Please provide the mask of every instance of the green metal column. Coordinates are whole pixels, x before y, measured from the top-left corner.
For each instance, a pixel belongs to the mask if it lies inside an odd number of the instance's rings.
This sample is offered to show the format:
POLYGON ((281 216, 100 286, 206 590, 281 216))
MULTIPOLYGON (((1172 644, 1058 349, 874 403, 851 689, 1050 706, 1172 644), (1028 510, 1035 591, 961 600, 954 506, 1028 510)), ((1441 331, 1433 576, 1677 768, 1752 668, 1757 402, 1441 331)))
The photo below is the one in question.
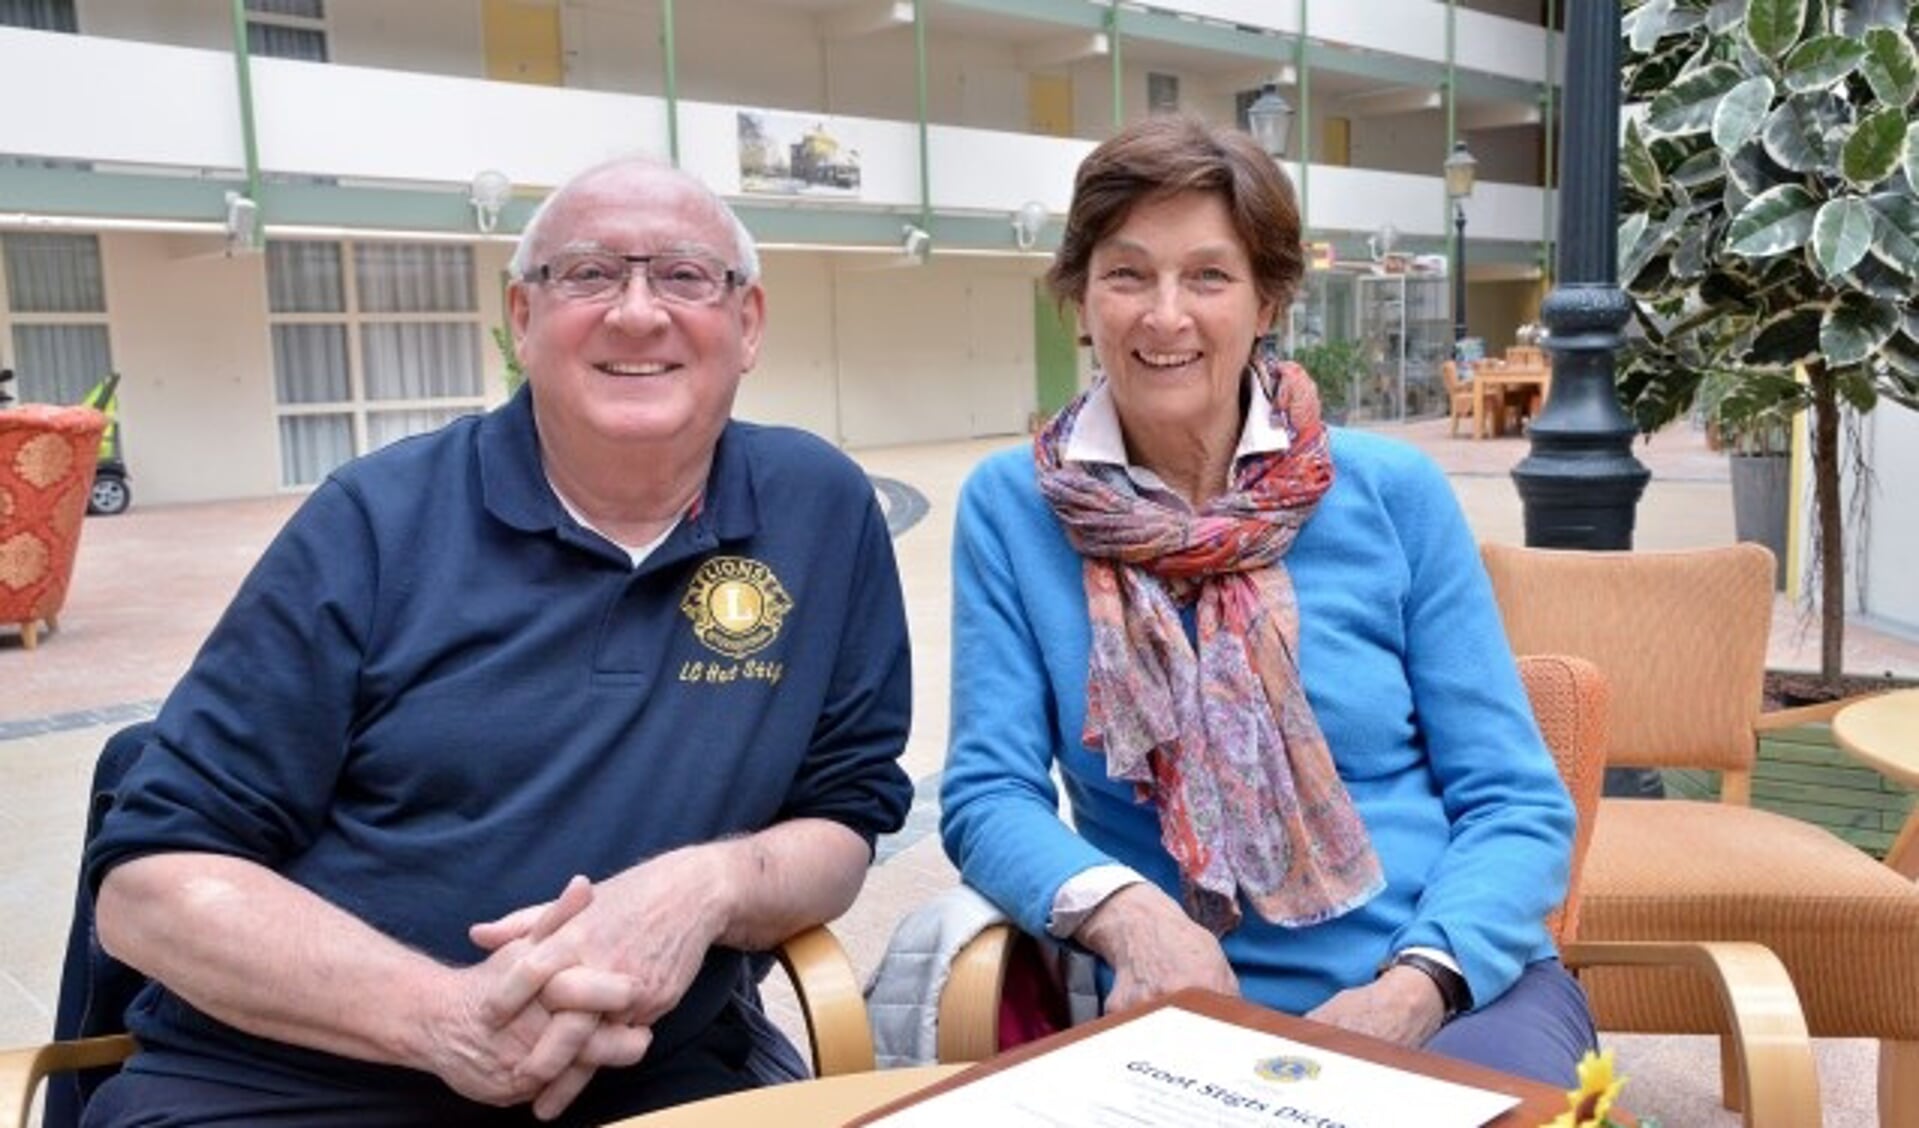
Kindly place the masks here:
MULTIPOLYGON (((257 208, 261 203, 261 179, 250 69, 250 51, 248 42, 245 0, 232 0, 234 47, 246 180, 246 196, 257 208)), ((256 211, 251 246, 258 247, 264 244, 264 214, 256 211)))
POLYGON ((927 0, 914 0, 914 30, 918 116, 918 143, 920 198, 919 227, 930 235, 932 231, 932 215, 930 185, 929 107, 925 21, 924 11, 927 0))
POLYGON ((1112 105, 1113 109, 1113 128, 1116 133, 1124 123, 1123 79, 1119 0, 1111 0, 1105 21, 1109 44, 1112 105))
POLYGON ((1298 188, 1302 235, 1309 236, 1311 231, 1309 201, 1310 162, 1312 150, 1312 130, 1310 112, 1310 77, 1307 46, 1308 24, 1308 0, 1298 0, 1298 34, 1295 42, 1294 61, 1299 99, 1298 121, 1299 129, 1298 188))
MULTIPOLYGON (((1450 156, 1457 140, 1456 121, 1457 87, 1456 60, 1456 24, 1457 0, 1447 0, 1445 45, 1446 125, 1445 155, 1450 156)), ((1459 250, 1456 236, 1449 236, 1449 262, 1455 271, 1459 265, 1459 250)), ((1443 229, 1450 231, 1452 226, 1452 201, 1447 198, 1442 213, 1443 229)))
POLYGON ((1543 185, 1545 190, 1542 212, 1541 262, 1545 286, 1550 288, 1554 281, 1554 207, 1557 173, 1555 158, 1555 104, 1556 62, 1552 36, 1556 20, 1557 0, 1546 0, 1545 83, 1542 104, 1543 155, 1544 165, 1543 185))
POLYGON ((676 168, 680 163, 674 0, 662 0, 660 36, 663 62, 664 90, 666 106, 669 155, 671 161, 676 168))

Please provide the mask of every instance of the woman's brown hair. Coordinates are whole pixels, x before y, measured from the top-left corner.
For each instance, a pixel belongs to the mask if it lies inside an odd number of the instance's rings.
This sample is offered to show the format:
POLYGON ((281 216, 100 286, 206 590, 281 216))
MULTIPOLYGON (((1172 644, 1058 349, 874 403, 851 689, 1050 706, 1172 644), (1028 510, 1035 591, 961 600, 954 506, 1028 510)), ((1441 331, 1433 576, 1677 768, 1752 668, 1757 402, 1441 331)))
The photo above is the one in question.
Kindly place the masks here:
POLYGON ((1262 301, 1288 306, 1304 271, 1300 219, 1291 183, 1275 161, 1242 131, 1214 126, 1191 114, 1154 115, 1128 126, 1093 150, 1079 166, 1061 245, 1046 275, 1048 287, 1061 304, 1083 302, 1094 247, 1123 224, 1131 210, 1142 202, 1191 191, 1218 194, 1228 208, 1236 234, 1250 258, 1254 284, 1262 301))

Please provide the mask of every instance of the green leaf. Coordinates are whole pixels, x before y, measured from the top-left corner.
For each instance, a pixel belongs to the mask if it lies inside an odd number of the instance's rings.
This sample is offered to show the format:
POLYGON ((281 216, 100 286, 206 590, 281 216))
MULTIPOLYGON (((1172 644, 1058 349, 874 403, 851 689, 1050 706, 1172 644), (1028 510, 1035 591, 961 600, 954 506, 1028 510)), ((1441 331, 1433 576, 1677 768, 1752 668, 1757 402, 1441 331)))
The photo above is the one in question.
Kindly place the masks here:
POLYGON ((1712 225, 1711 221, 1692 223, 1682 235, 1672 257, 1669 269, 1673 278, 1682 281, 1689 281, 1702 277, 1710 265, 1709 248, 1712 225))
POLYGON ((1726 250, 1745 257, 1757 258, 1780 254, 1803 245, 1812 235, 1818 200, 1807 190, 1795 183, 1775 187, 1759 195, 1734 217, 1726 233, 1726 250))
POLYGON ((1687 158, 1671 171, 1670 179, 1693 193, 1725 179, 1727 173, 1725 157, 1717 150, 1708 148, 1687 158))
POLYGON ((1905 223, 1889 214, 1885 199, 1891 195, 1897 202, 1893 204, 1904 220, 1919 220, 1919 204, 1903 193, 1891 193, 1873 197, 1867 202, 1872 206, 1874 225, 1870 250, 1873 257, 1910 280, 1919 280, 1919 241, 1914 238, 1905 223))
MULTIPOLYGON (((1749 197, 1757 196, 1768 189, 1793 180, 1794 174, 1773 160, 1762 143, 1753 141, 1731 152, 1725 159, 1725 169, 1731 180, 1749 197)), ((1728 211, 1736 214, 1737 209, 1729 207, 1728 211)))
POLYGON ((1620 280, 1622 284, 1631 280, 1631 274, 1625 273, 1624 266, 1633 258, 1651 222, 1650 216, 1644 212, 1633 212, 1620 225, 1617 233, 1616 256, 1621 265, 1620 280))
POLYGON ((1862 367, 1855 367, 1835 373, 1837 389, 1842 399, 1856 412, 1862 414, 1868 413, 1876 406, 1877 392, 1873 385, 1868 370, 1862 367))
POLYGON ((1862 119, 1845 142, 1841 151, 1839 172, 1853 185, 1862 189, 1871 187, 1892 174, 1899 166, 1905 147, 1906 126, 1903 109, 1886 107, 1862 119))
POLYGON ((1665 33, 1667 21, 1673 10, 1673 0, 1647 0, 1649 1, 1626 16, 1624 22, 1627 26, 1631 50, 1643 53, 1651 52, 1665 33))
POLYGON ((1834 35, 1823 35, 1806 40, 1793 50, 1786 60, 1784 82, 1787 88, 1797 94, 1829 87, 1852 72, 1868 56, 1865 43, 1834 35))
POLYGON ((1715 63, 1700 70, 1681 77, 1651 100, 1647 120, 1651 128, 1659 133, 1678 134, 1703 131, 1709 127, 1720 99, 1744 78, 1738 67, 1727 63, 1715 63))
POLYGON ((1861 39, 1870 28, 1904 29, 1909 0, 1841 0, 1836 14, 1839 34, 1861 39))
POLYGON ((1919 55, 1903 32, 1883 27, 1875 27, 1865 33, 1864 39, 1867 55, 1858 69, 1880 102, 1892 107, 1905 107, 1919 91, 1919 55))
POLYGON ((1894 372, 1913 380, 1919 380, 1919 342, 1915 342, 1903 332, 1890 338, 1882 347, 1879 355, 1894 372))
POLYGON ((1919 187, 1919 122, 1915 122, 1907 126, 1903 141, 1901 160, 1908 183, 1919 187))
POLYGON ((1824 171, 1834 152, 1833 134, 1847 122, 1846 106, 1830 93, 1792 95, 1780 103, 1768 117, 1762 131, 1762 139, 1767 155, 1786 170, 1799 173, 1824 171))
POLYGON ((1626 226, 1634 228, 1632 243, 1625 243, 1624 236, 1629 233, 1622 227, 1622 242, 1619 254, 1619 280, 1622 287, 1630 287, 1637 281, 1644 287, 1656 287, 1664 283, 1665 274, 1662 270, 1658 278, 1641 280, 1640 276, 1655 262, 1670 251, 1673 239, 1682 229, 1688 217, 1687 212, 1675 211, 1660 220, 1652 221, 1642 213, 1637 218, 1648 218, 1646 225, 1633 224, 1630 219, 1626 226))
POLYGON ((1904 301, 1910 292, 1911 284, 1907 277, 1888 266, 1878 257, 1867 255, 1853 270, 1843 277, 1844 282, 1853 289, 1868 296, 1894 302, 1904 301))
POLYGON ((1818 305, 1807 305, 1790 310, 1773 318, 1761 326, 1742 362, 1755 366, 1786 366, 1817 357, 1820 350, 1820 333, 1823 311, 1818 305))
POLYGON ((1820 349, 1831 368, 1861 363, 1868 359, 1901 327, 1899 308, 1893 303, 1874 299, 1858 293, 1846 293, 1823 314, 1819 330, 1820 349))
POLYGON ((1780 58, 1798 41, 1807 15, 1807 0, 1748 0, 1745 22, 1748 43, 1761 54, 1771 58, 1780 58))
POLYGON ((1775 89, 1771 79, 1763 75, 1756 75, 1741 82, 1724 95, 1715 109, 1711 123, 1711 134, 1714 144, 1728 152, 1736 150, 1757 133, 1771 107, 1775 89))
POLYGON ((1745 0, 1713 0, 1705 15, 1705 21, 1708 31, 1714 35, 1719 35, 1741 24, 1745 17, 1745 0))
POLYGON ((1640 133, 1636 122, 1628 120, 1621 153, 1623 179, 1638 194, 1649 199, 1655 199, 1660 195, 1663 183, 1659 168, 1640 133))
POLYGON ((1875 214, 1865 200, 1857 197, 1844 197, 1828 201, 1818 209, 1813 225, 1811 242, 1814 261, 1827 277, 1841 275, 1851 270, 1867 253, 1871 245, 1875 214))

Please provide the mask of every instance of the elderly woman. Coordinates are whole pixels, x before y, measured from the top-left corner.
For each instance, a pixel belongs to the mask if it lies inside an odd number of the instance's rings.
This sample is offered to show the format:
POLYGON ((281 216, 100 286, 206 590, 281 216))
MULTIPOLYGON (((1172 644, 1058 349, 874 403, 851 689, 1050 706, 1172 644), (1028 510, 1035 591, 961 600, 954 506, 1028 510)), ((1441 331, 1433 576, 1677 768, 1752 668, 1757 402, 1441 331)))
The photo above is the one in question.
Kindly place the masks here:
POLYGON ((1029 932, 1072 941, 1099 956, 1109 1011, 1196 984, 1377 1036, 1563 1085, 1595 1038, 1583 994, 1558 961, 1542 920, 1565 894, 1574 813, 1529 710, 1470 531, 1443 475, 1419 452, 1381 437, 1326 428, 1308 375, 1278 358, 1269 331, 1302 277, 1300 220, 1289 183, 1250 137, 1168 115, 1130 126, 1084 159, 1049 286, 1077 311, 1100 373, 1025 449, 990 457, 969 477, 958 511, 954 560, 952 732, 942 791, 944 844, 965 878, 1029 932), (1053 769, 1066 788, 1076 831, 1059 818, 1053 769))

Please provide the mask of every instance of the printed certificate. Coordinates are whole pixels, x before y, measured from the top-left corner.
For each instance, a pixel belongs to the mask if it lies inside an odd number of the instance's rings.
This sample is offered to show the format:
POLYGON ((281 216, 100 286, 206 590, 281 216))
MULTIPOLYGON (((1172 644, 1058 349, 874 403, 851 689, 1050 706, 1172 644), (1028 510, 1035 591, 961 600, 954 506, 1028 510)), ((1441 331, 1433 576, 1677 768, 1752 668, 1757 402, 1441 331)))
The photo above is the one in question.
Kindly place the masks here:
POLYGON ((1007 1066, 864 1123, 880 1128, 1054 1128, 1140 1128, 1143 1124, 1173 1128, 1401 1128, 1414 1120, 1424 1128, 1480 1128, 1522 1102, 1520 1098, 1337 1052, 1178 1006, 1164 1006, 1007 1066))

